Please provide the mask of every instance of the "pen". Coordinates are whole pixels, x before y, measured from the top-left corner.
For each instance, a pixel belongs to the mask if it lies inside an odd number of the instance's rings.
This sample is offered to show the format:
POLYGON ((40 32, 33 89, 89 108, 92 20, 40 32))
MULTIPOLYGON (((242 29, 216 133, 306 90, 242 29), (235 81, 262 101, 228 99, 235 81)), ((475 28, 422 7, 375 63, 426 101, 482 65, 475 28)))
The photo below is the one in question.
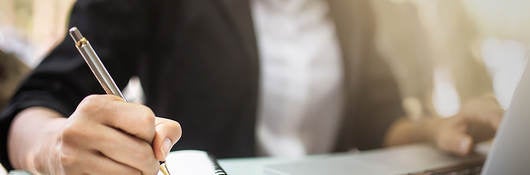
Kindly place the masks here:
MULTIPOLYGON (((70 35, 75 42, 76 47, 86 62, 96 78, 107 94, 111 94, 120 97, 126 101, 127 101, 120 90, 117 86, 114 81, 97 55, 88 41, 75 26, 68 30, 70 35)), ((160 161, 160 171, 165 175, 170 175, 165 161, 160 161)))

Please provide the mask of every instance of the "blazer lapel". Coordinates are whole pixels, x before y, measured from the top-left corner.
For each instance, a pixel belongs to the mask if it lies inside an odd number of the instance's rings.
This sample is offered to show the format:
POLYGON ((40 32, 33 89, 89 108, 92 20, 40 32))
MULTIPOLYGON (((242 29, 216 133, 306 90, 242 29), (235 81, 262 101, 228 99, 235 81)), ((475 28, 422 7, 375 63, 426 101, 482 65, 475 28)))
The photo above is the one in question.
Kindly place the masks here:
POLYGON ((220 8, 223 8, 227 18, 231 24, 235 27, 235 31, 239 33, 240 39, 243 48, 247 53, 249 57, 253 58, 257 61, 258 56, 256 39, 255 35, 253 22, 251 17, 251 13, 249 0, 211 0, 218 4, 220 8))
POLYGON ((361 73, 361 68, 363 57, 367 57, 370 51, 371 35, 370 23, 371 17, 369 0, 327 0, 330 7, 331 15, 335 23, 337 33, 341 47, 343 58, 344 82, 344 87, 345 101, 344 112, 340 128, 339 127, 335 151, 347 151, 353 149, 356 143, 355 133, 355 120, 358 103, 358 90, 360 85, 361 73))

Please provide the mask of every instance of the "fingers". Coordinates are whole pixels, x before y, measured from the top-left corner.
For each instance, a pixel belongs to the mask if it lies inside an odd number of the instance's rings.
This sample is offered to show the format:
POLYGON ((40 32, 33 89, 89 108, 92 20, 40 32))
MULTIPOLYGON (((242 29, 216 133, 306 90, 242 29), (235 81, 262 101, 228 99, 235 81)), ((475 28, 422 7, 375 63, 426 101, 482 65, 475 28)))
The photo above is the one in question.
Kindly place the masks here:
POLYGON ((460 112, 456 117, 461 119, 464 121, 462 122, 467 128, 467 134, 472 137, 472 140, 476 142, 481 142, 493 138, 498 127, 499 127, 504 111, 496 100, 493 96, 485 96, 470 101, 465 104, 460 112))
POLYGON ((172 146, 180 139, 182 132, 181 127, 179 123, 175 121, 163 118, 158 118, 157 116, 156 120, 156 124, 155 131, 156 129, 155 137, 153 141, 153 150, 155 153, 156 158, 160 161, 166 160, 165 159, 165 158, 170 151, 172 146))
POLYGON ((439 133, 437 140, 437 143, 436 143, 439 148, 443 150, 460 156, 464 156, 469 154, 472 152, 473 144, 473 140, 471 136, 467 135, 465 129, 446 129, 439 133))
MULTIPOLYGON (((67 119, 70 121, 65 127, 62 134, 64 144, 76 149, 77 152, 94 152, 103 157, 118 164, 133 168, 142 174, 156 174, 159 166, 157 159, 163 160, 174 143, 180 138, 181 132, 180 125, 176 122, 171 120, 158 118, 155 124, 155 117, 153 112, 148 107, 137 104, 127 103, 118 97, 110 95, 93 95, 86 98, 79 104, 77 110, 67 119), (158 154, 155 159, 155 149, 158 154)), ((71 167, 66 169, 71 171, 82 169, 88 166, 88 162, 82 162, 85 164, 75 164, 79 167, 71 167)), ((116 174, 131 174, 129 173, 113 173, 116 174)))
POLYGON ((142 172, 142 174, 155 174, 158 170, 158 162, 154 156, 152 148, 150 144, 142 140, 130 135, 126 134, 115 129, 107 127, 103 125, 99 125, 99 127, 93 129, 98 129, 98 132, 104 133, 100 140, 92 144, 92 149, 102 153, 105 156, 115 161, 135 168, 142 172))
POLYGON ((490 107, 490 110, 484 110, 476 109, 479 110, 465 116, 465 118, 470 122, 477 122, 486 124, 493 129, 496 130, 499 126, 502 119, 503 111, 501 110, 495 109, 491 109, 490 107))
MULTIPOLYGON (((94 153, 92 154, 97 154, 93 156, 84 156, 87 157, 86 170, 82 173, 85 174, 132 174, 130 175, 136 174, 140 175, 145 173, 138 170, 129 166, 125 165, 110 159, 107 157, 94 153)), ((150 174, 156 174, 156 170, 155 172, 150 172, 150 174)))
POLYGON ((155 114, 147 107, 139 104, 127 103, 117 96, 109 95, 92 95, 87 97, 80 103, 76 112, 87 119, 84 120, 93 120, 98 123, 101 123, 120 130, 142 139, 147 142, 151 143, 154 137, 155 129, 154 131, 155 119, 155 114))
MULTIPOLYGON (((64 147, 63 151, 72 152, 72 150, 69 151, 65 148, 75 148, 75 152, 78 154, 85 152, 96 152, 114 161, 128 166, 133 167, 144 174, 154 174, 158 169, 158 163, 154 157, 153 150, 150 144, 136 137, 130 135, 114 128, 109 127, 105 125, 88 121, 79 122, 77 120, 66 126, 62 134, 61 140, 64 147)), ((79 165, 83 168, 88 165, 79 165)), ((70 169, 77 169, 79 168, 73 167, 70 169)))
POLYGON ((54 175, 55 174, 142 174, 139 170, 112 160, 93 151, 82 151, 66 144, 62 144, 59 148, 63 150, 60 156, 60 161, 62 165, 60 172, 55 171, 54 175))

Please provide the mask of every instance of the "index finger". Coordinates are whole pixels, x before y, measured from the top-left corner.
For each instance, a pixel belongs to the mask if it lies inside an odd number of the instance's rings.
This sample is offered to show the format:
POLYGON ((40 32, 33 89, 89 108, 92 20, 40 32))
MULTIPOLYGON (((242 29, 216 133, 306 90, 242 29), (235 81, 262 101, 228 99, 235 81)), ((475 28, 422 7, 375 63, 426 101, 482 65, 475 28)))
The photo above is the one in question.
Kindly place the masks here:
POLYGON ((155 137, 152 144, 153 148, 153 150, 157 159, 161 161, 165 160, 165 158, 173 145, 179 140, 182 134, 182 130, 180 125, 178 122, 168 119, 157 117, 156 120, 156 130, 155 137))
POLYGON ((155 116, 151 109, 143 105, 124 102, 126 101, 114 95, 92 95, 87 97, 80 103, 76 112, 80 112, 84 116, 88 117, 88 120, 94 121, 112 127, 150 143, 152 142, 155 134, 155 116))

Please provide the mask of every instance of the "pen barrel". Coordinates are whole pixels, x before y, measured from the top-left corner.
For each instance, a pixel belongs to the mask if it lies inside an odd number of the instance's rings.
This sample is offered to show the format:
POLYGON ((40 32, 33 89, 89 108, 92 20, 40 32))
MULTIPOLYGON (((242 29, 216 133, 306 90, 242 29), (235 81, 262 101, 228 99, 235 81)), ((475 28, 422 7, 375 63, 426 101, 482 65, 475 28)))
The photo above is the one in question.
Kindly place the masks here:
POLYGON ((100 60, 98 56, 95 52, 90 44, 87 40, 84 40, 80 45, 76 46, 79 51, 91 70, 107 94, 110 94, 115 95, 120 97, 126 101, 126 100, 124 96, 112 78, 103 64, 100 60))

